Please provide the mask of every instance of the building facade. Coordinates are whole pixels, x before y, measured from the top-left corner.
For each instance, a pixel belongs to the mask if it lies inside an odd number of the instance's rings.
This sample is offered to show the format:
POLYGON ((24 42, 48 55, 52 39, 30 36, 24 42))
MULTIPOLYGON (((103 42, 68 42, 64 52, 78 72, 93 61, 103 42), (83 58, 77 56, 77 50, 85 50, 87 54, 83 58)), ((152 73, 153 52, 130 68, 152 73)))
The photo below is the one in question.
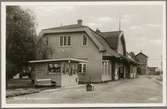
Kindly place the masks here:
MULTIPOLYGON (((93 31, 92 29, 86 26, 82 25, 82 20, 78 20, 77 24, 70 25, 53 28, 45 29, 41 31, 39 36, 40 38, 38 44, 37 53, 37 59, 39 60, 29 62, 34 65, 34 64, 38 66, 35 69, 39 69, 41 65, 46 64, 44 68, 45 70, 45 75, 39 77, 35 70, 33 72, 35 81, 39 78, 50 78, 49 74, 51 68, 60 69, 53 73, 52 72, 52 77, 56 76, 57 73, 61 73, 61 78, 69 78, 67 84, 72 80, 78 80, 75 82, 84 83, 91 82, 95 82, 95 83, 108 81, 121 79, 128 78, 133 78, 137 76, 131 76, 134 71, 130 71, 138 64, 127 56, 125 38, 124 40, 124 35, 122 31, 108 32, 93 31), (76 74, 75 79, 70 77, 74 74, 76 74), (59 62, 61 64, 54 64, 59 62), (68 59, 72 59, 71 61, 68 59), (53 63, 53 65, 50 64, 53 63)), ((61 82, 68 80, 65 79, 61 82)), ((61 86, 61 83, 58 84, 61 86)), ((55 80, 57 83, 56 79, 55 80)))
POLYGON ((136 55, 137 62, 138 60, 139 65, 137 69, 138 74, 148 74, 148 70, 147 66, 149 66, 147 64, 148 60, 148 56, 147 56, 143 53, 141 52, 136 55))

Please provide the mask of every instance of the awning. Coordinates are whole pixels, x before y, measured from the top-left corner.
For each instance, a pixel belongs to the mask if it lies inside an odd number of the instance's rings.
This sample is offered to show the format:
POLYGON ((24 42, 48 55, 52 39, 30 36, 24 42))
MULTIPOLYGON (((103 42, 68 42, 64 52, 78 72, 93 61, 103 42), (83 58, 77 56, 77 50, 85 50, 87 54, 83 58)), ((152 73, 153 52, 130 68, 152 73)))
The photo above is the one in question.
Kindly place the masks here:
POLYGON ((43 63, 56 62, 81 62, 85 63, 89 62, 86 60, 75 58, 57 58, 55 59, 51 59, 37 60, 33 60, 28 62, 31 63, 43 63))
POLYGON ((137 65, 139 63, 133 59, 130 58, 126 56, 121 56, 122 60, 123 60, 129 63, 137 65))
POLYGON ((134 60, 129 58, 130 57, 124 56, 119 54, 117 57, 113 56, 103 56, 103 59, 106 60, 111 60, 119 62, 129 63, 137 65, 138 64, 140 64, 134 60))

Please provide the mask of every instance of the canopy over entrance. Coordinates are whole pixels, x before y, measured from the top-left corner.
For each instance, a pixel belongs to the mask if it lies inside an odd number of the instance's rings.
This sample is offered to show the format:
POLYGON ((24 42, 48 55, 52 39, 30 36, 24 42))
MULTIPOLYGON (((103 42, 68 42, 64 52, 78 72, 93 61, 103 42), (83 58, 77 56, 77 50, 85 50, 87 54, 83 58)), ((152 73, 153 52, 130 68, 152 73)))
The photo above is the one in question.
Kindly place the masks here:
POLYGON ((106 60, 112 60, 117 62, 128 63, 135 65, 138 65, 139 63, 135 61, 135 60, 128 57, 127 56, 119 55, 119 57, 111 56, 103 56, 103 59, 106 60))
POLYGON ((37 60, 33 60, 28 62, 31 63, 42 63, 55 62, 80 62, 85 63, 89 62, 86 60, 75 58, 58 58, 56 59, 51 59, 37 60))
POLYGON ((75 58, 57 58, 53 59, 49 59, 39 60, 33 60, 28 62, 31 64, 32 70, 32 74, 36 85, 40 84, 41 85, 43 84, 37 81, 39 79, 43 81, 43 79, 48 79, 52 80, 49 82, 53 82, 56 83, 57 86, 65 86, 78 85, 78 80, 79 82, 78 75, 79 74, 86 73, 86 67, 87 66, 84 66, 89 61, 83 59, 75 58), (83 70, 84 68, 85 68, 85 70, 83 70), (82 66, 80 66, 81 64, 82 66))

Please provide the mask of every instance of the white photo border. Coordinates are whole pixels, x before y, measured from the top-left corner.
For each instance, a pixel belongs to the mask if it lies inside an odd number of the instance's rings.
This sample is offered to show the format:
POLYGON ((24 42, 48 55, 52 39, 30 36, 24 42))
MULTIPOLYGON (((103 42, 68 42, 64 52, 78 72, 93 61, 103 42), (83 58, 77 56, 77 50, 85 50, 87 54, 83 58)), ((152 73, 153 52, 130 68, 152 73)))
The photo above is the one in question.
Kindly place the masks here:
POLYGON ((1 2, 1 51, 1 75, 1 106, 7 108, 12 108, 16 107, 18 108, 35 107, 39 108, 40 107, 155 107, 166 106, 166 5, 165 1, 117 1, 119 2, 114 1, 110 1, 102 2, 97 1, 95 2, 1 2), (44 6, 47 5, 89 5, 137 5, 162 5, 163 9, 163 44, 162 51, 163 57, 162 55, 163 63, 163 102, 161 103, 110 103, 95 103, 87 104, 89 103, 77 104, 30 104, 7 104, 6 101, 6 72, 6 36, 6 6, 23 5, 39 5, 39 4, 44 6))

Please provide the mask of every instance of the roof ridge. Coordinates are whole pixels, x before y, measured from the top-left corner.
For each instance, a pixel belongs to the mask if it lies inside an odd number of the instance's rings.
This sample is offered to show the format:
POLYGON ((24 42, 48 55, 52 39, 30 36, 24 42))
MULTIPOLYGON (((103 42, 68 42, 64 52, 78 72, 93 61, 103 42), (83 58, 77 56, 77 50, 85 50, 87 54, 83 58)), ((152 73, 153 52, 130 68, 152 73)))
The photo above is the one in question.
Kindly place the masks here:
MULTIPOLYGON (((114 52, 119 55, 120 54, 111 47, 110 46, 110 45, 103 36, 103 35, 95 31, 90 28, 89 29, 97 35, 101 37, 105 42, 108 46, 110 50, 114 52)), ((106 47, 106 49, 107 49, 107 48, 106 47)))
POLYGON ((105 31, 100 33, 105 33, 116 32, 124 32, 122 31, 105 31))
POLYGON ((67 25, 61 26, 53 27, 42 29, 43 30, 49 30, 56 29, 60 29, 68 27, 70 28, 83 27, 88 27, 84 25, 74 24, 69 24, 71 25, 67 25))
POLYGON ((136 56, 140 54, 144 55, 145 57, 149 57, 147 55, 142 52, 138 52, 140 53, 136 54, 136 56))
MULTIPOLYGON (((95 33, 98 34, 100 37, 102 37, 108 45, 113 50, 110 46, 110 44, 108 43, 108 41, 106 41, 106 39, 104 38, 104 36, 98 33, 99 33, 94 31, 95 33)), ((101 33, 101 32, 100 32, 101 33)))

